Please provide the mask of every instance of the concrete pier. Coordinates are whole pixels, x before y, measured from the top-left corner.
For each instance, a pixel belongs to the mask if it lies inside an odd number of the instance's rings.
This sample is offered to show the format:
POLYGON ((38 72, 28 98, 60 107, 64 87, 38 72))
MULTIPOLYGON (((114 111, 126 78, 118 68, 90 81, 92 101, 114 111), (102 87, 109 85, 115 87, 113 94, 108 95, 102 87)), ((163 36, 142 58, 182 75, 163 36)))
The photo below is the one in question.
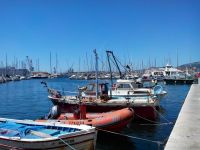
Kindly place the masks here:
POLYGON ((169 138, 167 143, 165 147, 165 150, 195 150, 200 149, 200 84, 193 84, 191 87, 187 96, 180 112, 177 120, 169 138))

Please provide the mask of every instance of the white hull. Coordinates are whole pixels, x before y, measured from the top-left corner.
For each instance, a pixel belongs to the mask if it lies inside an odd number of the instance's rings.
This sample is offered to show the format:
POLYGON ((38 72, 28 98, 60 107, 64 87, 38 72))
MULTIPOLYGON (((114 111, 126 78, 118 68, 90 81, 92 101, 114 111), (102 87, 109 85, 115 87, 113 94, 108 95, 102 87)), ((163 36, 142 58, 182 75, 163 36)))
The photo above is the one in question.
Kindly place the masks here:
MULTIPOLYGON (((93 127, 86 126, 66 125, 58 123, 43 123, 31 121, 15 120, 9 119, 9 120, 10 121, 14 121, 17 123, 23 123, 31 125, 54 126, 52 127, 60 128, 71 127, 80 129, 80 131, 72 132, 67 133, 56 136, 36 138, 31 138, 28 136, 21 137, 17 136, 18 137, 14 136, 13 137, 4 135, 5 134, 0 134, 0 149, 15 149, 13 150, 30 149, 40 150, 45 149, 57 150, 66 149, 71 149, 68 145, 68 144, 72 147, 77 150, 91 150, 95 149, 96 143, 96 139, 97 133, 93 127)), ((0 121, 7 120, 8 119, 0 118, 0 121)))
MULTIPOLYGON (((157 98, 153 99, 149 97, 150 98, 140 97, 128 97, 130 98, 129 100, 124 97, 119 97, 117 98, 113 98, 107 101, 102 100, 98 99, 97 100, 95 99, 91 101, 92 100, 86 99, 82 100, 82 101, 85 105, 89 105, 106 106, 121 106, 125 107, 130 106, 130 107, 141 106, 159 106, 159 100, 157 98)), ((55 104, 59 104, 57 103, 69 105, 71 104, 74 105, 79 104, 79 100, 77 99, 71 99, 71 97, 67 97, 67 96, 60 98, 56 98, 49 96, 47 97, 55 104)))
POLYGON ((33 149, 37 150, 46 149, 56 150, 60 150, 65 148, 66 150, 70 150, 72 149, 63 142, 66 142, 75 149, 78 150, 90 150, 95 149, 94 144, 94 136, 93 134, 89 134, 87 135, 81 136, 70 138, 64 138, 63 136, 62 140, 58 139, 42 141, 24 141, 16 139, 2 139, 0 136, 0 149, 9 149, 7 150, 13 149, 17 150, 18 149, 33 149))

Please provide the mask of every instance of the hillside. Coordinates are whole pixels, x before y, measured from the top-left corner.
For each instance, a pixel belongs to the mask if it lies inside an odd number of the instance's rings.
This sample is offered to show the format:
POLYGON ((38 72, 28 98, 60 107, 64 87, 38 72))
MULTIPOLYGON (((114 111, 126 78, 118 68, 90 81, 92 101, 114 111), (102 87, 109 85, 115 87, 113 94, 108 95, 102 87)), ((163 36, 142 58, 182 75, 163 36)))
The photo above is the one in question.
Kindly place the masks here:
POLYGON ((200 72, 200 60, 199 62, 195 62, 186 64, 184 64, 178 67, 178 68, 182 68, 183 69, 187 67, 188 68, 196 68, 196 71, 199 72, 200 72))

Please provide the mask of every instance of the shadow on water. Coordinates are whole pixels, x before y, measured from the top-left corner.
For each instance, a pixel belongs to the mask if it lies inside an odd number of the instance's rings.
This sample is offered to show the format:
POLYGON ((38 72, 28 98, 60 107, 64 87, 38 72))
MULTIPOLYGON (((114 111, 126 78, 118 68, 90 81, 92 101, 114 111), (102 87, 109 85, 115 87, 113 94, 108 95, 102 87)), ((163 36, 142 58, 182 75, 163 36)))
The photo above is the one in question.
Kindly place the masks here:
POLYGON ((98 131, 97 144, 97 148, 95 149, 100 150, 136 150, 135 145, 134 141, 133 141, 129 138, 124 136, 116 135, 111 133, 107 133, 102 131, 98 131))
POLYGON ((163 145, 163 141, 160 137, 156 137, 157 135, 157 131, 158 131, 160 127, 152 123, 145 121, 136 121, 129 124, 129 126, 123 130, 123 134, 128 135, 131 137, 131 141, 134 141, 135 145, 135 149, 162 149, 163 145))
POLYGON ((157 126, 144 126, 137 123, 132 122, 129 126, 130 127, 125 128, 122 132, 115 134, 112 133, 98 132, 97 145, 97 150, 135 150, 140 149, 138 150, 155 149, 159 149, 157 150, 163 149, 165 141, 161 141, 151 138, 154 137, 157 129, 157 126))

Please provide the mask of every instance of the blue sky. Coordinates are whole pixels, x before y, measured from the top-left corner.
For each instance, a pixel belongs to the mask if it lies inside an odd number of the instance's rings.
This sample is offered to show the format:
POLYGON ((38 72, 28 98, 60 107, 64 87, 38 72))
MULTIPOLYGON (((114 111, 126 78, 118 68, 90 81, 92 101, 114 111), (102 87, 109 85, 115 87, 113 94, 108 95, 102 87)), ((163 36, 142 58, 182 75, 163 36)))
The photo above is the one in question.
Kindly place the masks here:
POLYGON ((130 60, 135 68, 140 68, 142 61, 145 66, 149 66, 149 62, 154 65, 156 59, 156 65, 161 66, 168 62, 175 66, 177 63, 177 53, 178 51, 179 64, 182 64, 196 61, 200 61, 200 1, 196 0, 117 0, 63 0, 4 0, 0 0, 0 64, 5 63, 5 56, 7 53, 8 61, 10 65, 14 62, 14 58, 20 61, 24 61, 28 55, 33 61, 33 65, 36 65, 36 62, 39 58, 40 70, 49 71, 49 56, 51 51, 52 59, 52 66, 55 66, 55 59, 57 53, 58 63, 58 70, 65 71, 71 66, 78 70, 80 61, 80 70, 87 70, 87 62, 91 67, 94 62, 91 58, 94 58, 93 49, 96 49, 99 54, 101 61, 105 61, 105 50, 112 50, 116 56, 120 59, 122 63, 128 63, 130 60))

